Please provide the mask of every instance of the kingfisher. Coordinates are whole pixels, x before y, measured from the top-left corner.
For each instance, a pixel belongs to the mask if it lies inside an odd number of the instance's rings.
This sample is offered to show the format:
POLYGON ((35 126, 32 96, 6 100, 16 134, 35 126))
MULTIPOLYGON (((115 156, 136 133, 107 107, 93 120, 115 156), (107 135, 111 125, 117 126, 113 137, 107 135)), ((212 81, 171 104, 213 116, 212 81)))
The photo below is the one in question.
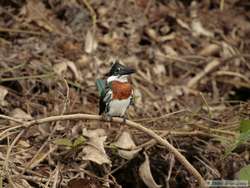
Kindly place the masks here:
POLYGON ((110 118, 115 117, 121 117, 125 119, 125 115, 127 108, 128 110, 129 105, 133 104, 133 89, 131 84, 129 83, 128 78, 132 73, 135 73, 135 70, 132 68, 130 68, 121 64, 116 60, 113 64, 110 70, 110 71, 105 75, 109 77, 105 80, 102 80, 98 79, 96 83, 98 88, 100 97, 99 106, 99 115, 103 114, 110 118))

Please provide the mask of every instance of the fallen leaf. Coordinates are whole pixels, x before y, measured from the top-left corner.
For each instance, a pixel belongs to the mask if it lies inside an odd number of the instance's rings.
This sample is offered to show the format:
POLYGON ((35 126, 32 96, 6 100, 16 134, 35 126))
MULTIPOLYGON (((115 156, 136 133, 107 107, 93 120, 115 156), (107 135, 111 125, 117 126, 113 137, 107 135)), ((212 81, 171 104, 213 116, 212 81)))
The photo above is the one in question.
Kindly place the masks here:
POLYGON ((167 56, 176 57, 178 56, 178 52, 177 54, 176 50, 174 50, 171 46, 167 45, 163 45, 162 47, 164 51, 167 56))
POLYGON ((204 28, 202 24, 199 20, 195 19, 192 21, 191 28, 192 26, 193 35, 196 36, 200 36, 204 35, 202 36, 212 37, 214 36, 213 32, 210 31, 204 28))
POLYGON ((136 156, 137 154, 141 149, 133 149, 137 147, 136 146, 132 138, 130 133, 126 131, 124 131, 119 137, 117 141, 112 144, 113 145, 119 148, 118 153, 119 156, 125 159, 130 160, 136 156))
POLYGON ((0 87, 0 106, 7 106, 8 103, 5 99, 5 98, 8 93, 8 91, 5 87, 1 86, 0 87))
POLYGON ((73 73, 76 80, 78 81, 82 81, 83 80, 81 75, 74 62, 68 60, 65 62, 69 68, 73 73))
POLYGON ((158 76, 162 75, 160 76, 166 75, 166 70, 164 65, 162 64, 156 64, 153 66, 153 70, 155 74, 156 75, 160 75, 158 76))
POLYGON ((28 141, 29 140, 21 140, 18 142, 18 146, 19 145, 23 148, 29 148, 31 146, 28 141))
POLYGON ((104 149, 104 141, 105 141, 107 137, 105 136, 101 137, 91 138, 89 142, 87 142, 87 147, 86 145, 83 149, 83 153, 86 154, 81 158, 84 160, 88 160, 96 163, 100 165, 105 164, 111 164, 111 162, 104 149))
POLYGON ((192 34, 195 36, 202 36, 213 37, 214 35, 214 33, 204 28, 201 22, 198 18, 197 10, 198 11, 197 3, 196 1, 192 1, 191 6, 191 14, 190 12, 192 20, 191 24, 192 34))
POLYGON ((246 120, 241 120, 240 123, 240 128, 239 128, 241 133, 245 133, 249 131, 250 129, 250 120, 248 119, 244 119, 246 120))
POLYGON ((93 33, 89 30, 87 33, 85 41, 85 52, 89 54, 90 54, 96 50, 98 45, 98 44, 95 38, 93 33))
POLYGON ((117 141, 114 143, 113 144, 113 145, 122 149, 134 149, 136 146, 134 142, 131 137, 131 134, 129 132, 125 131, 119 136, 119 137, 117 141))
POLYGON ((150 168, 150 164, 149 159, 146 153, 144 153, 145 157, 145 161, 140 165, 139 170, 139 175, 145 184, 150 188, 159 188, 163 186, 157 184, 156 183, 153 178, 150 168))
MULTIPOLYGON (((222 49, 221 56, 224 58, 228 58, 232 56, 237 54, 237 52, 232 46, 225 42, 220 43, 222 44, 222 49)), ((239 59, 238 61, 240 61, 239 59)))
POLYGON ((206 46, 199 52, 199 55, 204 56, 210 56, 219 52, 221 48, 220 47, 219 45, 215 44, 210 44, 206 46))
POLYGON ((250 182, 250 165, 246 165, 246 166, 240 169, 239 174, 239 178, 240 180, 244 180, 248 181, 249 184, 250 182))
POLYGON ((55 64, 53 67, 53 69, 56 74, 61 75, 65 72, 66 72, 67 68, 67 64, 64 62, 60 62, 62 63, 55 64))
POLYGON ((106 133, 104 129, 99 129, 91 130, 87 130, 85 127, 82 131, 83 136, 90 138, 94 137, 92 138, 97 137, 106 136, 106 133))
POLYGON ((137 156, 138 152, 142 151, 140 150, 142 149, 136 149, 128 151, 120 149, 118 151, 118 155, 123 158, 127 160, 130 160, 137 156))
POLYGON ((32 120, 33 119, 31 115, 28 114, 21 109, 19 108, 15 108, 10 114, 10 116, 18 119, 27 120, 32 120))
POLYGON ((72 147, 73 144, 71 140, 67 138, 60 138, 53 141, 53 143, 57 145, 68 146, 68 147, 72 147))
POLYGON ((77 147, 81 145, 85 142, 85 138, 82 136, 78 136, 80 137, 77 137, 74 141, 72 146, 75 147, 77 147))
POLYGON ((76 66, 74 62, 67 60, 66 60, 62 62, 54 65, 53 68, 54 72, 58 75, 61 75, 66 72, 68 68, 71 70, 74 76, 77 81, 82 81, 82 77, 76 66))
POLYGON ((89 130, 89 131, 85 129, 83 131, 83 135, 89 138, 90 139, 86 142, 86 146, 83 149, 84 156, 81 158, 84 160, 88 160, 96 163, 100 165, 105 164, 111 164, 111 162, 104 148, 104 143, 107 137, 104 130, 103 129, 89 130))
POLYGON ((191 30, 188 24, 187 23, 180 19, 176 19, 177 23, 182 27, 188 30, 191 30))

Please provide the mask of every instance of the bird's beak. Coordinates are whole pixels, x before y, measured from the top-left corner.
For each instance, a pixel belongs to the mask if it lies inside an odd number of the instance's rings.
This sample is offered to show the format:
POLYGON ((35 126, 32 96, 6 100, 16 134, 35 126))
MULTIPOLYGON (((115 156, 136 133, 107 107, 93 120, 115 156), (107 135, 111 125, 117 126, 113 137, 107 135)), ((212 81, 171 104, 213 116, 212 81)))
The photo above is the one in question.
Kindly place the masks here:
POLYGON ((125 68, 120 70, 119 74, 122 75, 128 75, 136 72, 135 69, 127 67, 125 68))

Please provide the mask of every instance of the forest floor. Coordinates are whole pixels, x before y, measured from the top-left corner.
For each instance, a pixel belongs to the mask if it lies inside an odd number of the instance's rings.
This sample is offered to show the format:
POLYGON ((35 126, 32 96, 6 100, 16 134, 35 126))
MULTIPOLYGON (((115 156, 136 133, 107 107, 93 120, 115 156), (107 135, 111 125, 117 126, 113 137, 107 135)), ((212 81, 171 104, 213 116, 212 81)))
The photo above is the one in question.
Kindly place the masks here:
POLYGON ((233 180, 240 179, 239 170, 249 164, 250 149, 249 136, 243 134, 250 129, 250 38, 250 3, 246 0, 217 1, 213 0, 194 1, 142 0, 88 0, 1 0, 0 5, 0 163, 0 187, 61 187, 76 188, 99 187, 161 187, 198 187, 197 180, 167 148, 152 141, 152 137, 144 132, 120 123, 83 119, 63 120, 38 123, 39 119, 54 116, 72 114, 98 114, 98 93, 95 83, 96 79, 103 79, 110 68, 112 60, 117 59, 126 65, 136 69, 130 80, 134 87, 135 103, 128 111, 128 119, 138 123, 167 139, 193 166, 205 180, 233 180), (38 121, 31 126, 26 124, 34 120, 38 121))

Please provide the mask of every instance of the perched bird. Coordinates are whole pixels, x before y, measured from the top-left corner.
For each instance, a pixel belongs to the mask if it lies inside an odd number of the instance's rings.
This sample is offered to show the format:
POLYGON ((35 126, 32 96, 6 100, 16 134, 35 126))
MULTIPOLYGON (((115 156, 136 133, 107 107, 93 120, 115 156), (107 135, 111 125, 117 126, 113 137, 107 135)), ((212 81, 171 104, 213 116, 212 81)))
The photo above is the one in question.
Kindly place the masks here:
POLYGON ((133 103, 133 91, 132 86, 128 81, 128 76, 133 73, 135 73, 135 70, 131 68, 124 66, 117 61, 112 65, 111 69, 108 74, 105 74, 108 76, 107 80, 97 80, 97 85, 99 92, 100 96, 99 109, 99 115, 103 114, 108 116, 109 117, 123 117, 125 121, 125 113, 129 106, 129 105, 133 103))

